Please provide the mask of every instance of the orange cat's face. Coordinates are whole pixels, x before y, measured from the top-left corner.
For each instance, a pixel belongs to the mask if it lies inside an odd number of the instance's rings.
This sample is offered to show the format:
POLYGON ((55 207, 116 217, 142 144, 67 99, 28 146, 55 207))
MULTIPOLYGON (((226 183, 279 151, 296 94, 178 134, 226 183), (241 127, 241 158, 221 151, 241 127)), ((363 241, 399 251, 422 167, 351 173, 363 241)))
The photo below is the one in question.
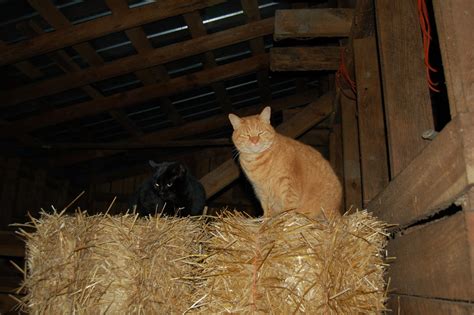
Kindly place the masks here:
POLYGON ((273 143, 275 136, 275 131, 270 123, 270 117, 271 111, 270 107, 265 107, 261 114, 240 118, 233 114, 229 114, 229 119, 234 129, 232 139, 235 145, 240 152, 251 153, 260 153, 270 148, 273 143))

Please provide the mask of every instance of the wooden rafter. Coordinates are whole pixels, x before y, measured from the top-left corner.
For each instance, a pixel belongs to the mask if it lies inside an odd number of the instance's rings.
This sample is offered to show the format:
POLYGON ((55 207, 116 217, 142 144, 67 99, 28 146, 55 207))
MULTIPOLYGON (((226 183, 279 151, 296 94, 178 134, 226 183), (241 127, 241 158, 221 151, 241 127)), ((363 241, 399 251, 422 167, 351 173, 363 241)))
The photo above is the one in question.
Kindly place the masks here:
MULTIPOLYGON (((30 5, 52 26, 57 30, 67 28, 72 26, 69 20, 49 1, 29 0, 30 5)), ((91 67, 96 67, 101 66, 105 63, 101 57, 88 42, 79 44, 73 46, 80 56, 89 63, 91 67)), ((59 50, 48 54, 50 58, 54 61, 67 73, 80 71, 81 68, 73 61, 65 51, 59 50)), ((108 112, 124 129, 134 135, 140 135, 141 133, 140 129, 121 111, 117 110, 112 110, 108 112)), ((100 91, 90 85, 86 85, 80 88, 89 96, 93 99, 100 99, 104 97, 100 91)), ((32 22, 33 23, 29 23, 30 33, 33 38, 45 33, 40 27, 32 22)))
POLYGON ((269 18, 263 20, 251 23, 212 34, 173 44, 137 55, 126 57, 99 67, 89 68, 83 70, 40 82, 27 85, 11 91, 7 91, 0 93, 0 97, 3 101, 0 107, 3 107, 72 89, 98 81, 148 68, 209 51, 268 34, 273 32, 274 18, 269 18))
MULTIPOLYGON (((263 102, 267 102, 271 100, 272 96, 271 85, 268 76, 268 69, 263 69, 257 73, 257 79, 260 91, 261 98, 263 102)), ((247 23, 255 22, 261 19, 257 0, 241 0, 241 3, 243 10, 247 16, 247 23)), ((265 47, 264 42, 262 37, 256 37, 258 38, 251 39, 249 43, 253 55, 256 55, 265 53, 265 47)))
POLYGON ((42 35, 34 39, 10 45, 0 53, 0 65, 8 64, 19 61, 38 55, 80 43, 112 33, 132 28, 169 17, 178 15, 197 10, 220 3, 224 2, 224 0, 163 0, 155 3, 130 10, 130 13, 120 18, 112 15, 100 18, 73 26, 42 35))
MULTIPOLYGON (((153 48, 141 26, 139 26, 125 31, 126 34, 139 54, 140 55, 153 51, 153 48)), ((170 120, 175 124, 180 124, 183 122, 182 118, 173 105, 171 101, 168 97, 163 97, 159 99, 160 107, 170 120)), ((106 0, 106 3, 111 10, 113 14, 119 17, 129 14, 130 9, 127 4, 126 0, 106 0)), ((157 81, 155 77, 155 73, 150 69, 143 69, 135 72, 135 75, 141 80, 144 85, 148 85, 155 84, 157 81)), ((161 65, 155 68, 157 73, 159 74, 159 81, 164 82, 170 81, 166 68, 161 65)))
MULTIPOLYGON (((200 120, 146 134, 136 139, 135 142, 152 144, 169 141, 177 138, 188 137, 194 135, 201 134, 227 126, 229 124, 227 114, 222 114, 200 120)), ((306 105, 312 101, 317 94, 315 90, 307 90, 306 93, 276 99, 269 103, 260 105, 262 106, 245 108, 234 112, 241 116, 246 116, 258 113, 265 106, 271 106, 274 112, 277 112, 290 107, 306 105)), ((93 159, 100 158, 121 152, 124 150, 96 150, 94 151, 84 152, 80 154, 77 153, 60 157, 58 157, 54 163, 55 166, 65 166, 93 159)))
MULTIPOLYGON (((327 93, 307 106, 297 114, 276 128, 276 130, 280 133, 290 137, 295 138, 307 131, 316 124, 328 116, 333 111, 333 101, 334 97, 332 93, 327 93)), ((232 159, 225 162, 209 173, 200 179, 206 191, 207 198, 211 197, 238 178, 240 172, 236 162, 232 159)))
POLYGON ((263 68, 268 67, 268 55, 259 55, 250 58, 216 67, 211 69, 204 70, 191 74, 171 79, 167 82, 149 85, 129 91, 98 99, 73 105, 46 113, 10 123, 8 127, 0 128, 3 137, 10 136, 18 130, 25 132, 67 121, 95 114, 114 109, 124 108, 150 100, 164 96, 170 95, 180 91, 205 86, 209 84, 241 75, 251 73, 263 68))

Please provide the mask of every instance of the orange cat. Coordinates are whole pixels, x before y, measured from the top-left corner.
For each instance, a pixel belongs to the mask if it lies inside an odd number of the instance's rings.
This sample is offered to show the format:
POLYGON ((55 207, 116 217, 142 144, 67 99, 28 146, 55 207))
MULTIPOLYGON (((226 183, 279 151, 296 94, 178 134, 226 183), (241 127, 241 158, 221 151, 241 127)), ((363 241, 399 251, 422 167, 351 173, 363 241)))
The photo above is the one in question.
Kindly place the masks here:
POLYGON ((263 209, 265 216, 270 216, 288 210, 294 210, 305 214, 310 217, 314 218, 321 214, 321 207, 328 214, 339 214, 339 209, 341 205, 342 189, 340 182, 329 164, 318 151, 309 146, 290 138, 277 133, 271 125, 270 120, 271 108, 266 106, 260 114, 241 118, 233 114, 229 114, 229 119, 234 129, 232 139, 240 154, 240 164, 245 173, 252 184, 263 209))

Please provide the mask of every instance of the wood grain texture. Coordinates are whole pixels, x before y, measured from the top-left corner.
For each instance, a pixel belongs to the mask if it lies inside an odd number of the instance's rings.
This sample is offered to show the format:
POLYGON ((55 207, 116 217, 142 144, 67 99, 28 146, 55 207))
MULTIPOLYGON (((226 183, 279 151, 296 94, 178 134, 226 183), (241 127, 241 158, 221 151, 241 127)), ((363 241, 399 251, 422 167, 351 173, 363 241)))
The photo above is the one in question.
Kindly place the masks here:
POLYGON ((19 238, 16 234, 10 231, 0 231, 0 256, 19 257, 25 257, 25 245, 24 241, 19 238))
POLYGON ((204 70, 183 76, 174 78, 166 82, 149 85, 129 91, 112 95, 104 98, 85 102, 59 109, 11 123, 11 124, 1 128, 2 136, 12 135, 18 130, 25 132, 33 130, 38 128, 76 119, 110 110, 123 108, 144 102, 152 99, 170 95, 179 92, 208 85, 211 83, 254 72, 260 69, 268 67, 268 55, 259 55, 250 58, 223 65, 215 68, 204 70))
MULTIPOLYGON (((341 124, 339 123, 333 125, 333 128, 329 136, 329 151, 330 163, 341 183, 345 182, 344 181, 344 171, 343 162, 342 135, 342 131, 341 124)), ((345 195, 343 199, 342 209, 346 209, 345 200, 345 195)))
POLYGON ((270 49, 270 69, 273 71, 306 71, 329 70, 338 70, 340 59, 340 47, 275 47, 270 49))
MULTIPOLYGON (((187 123, 182 125, 169 128, 155 132, 149 133, 135 139, 137 143, 147 143, 149 144, 167 141, 181 137, 186 137, 218 129, 228 125, 228 116, 223 114, 187 123)), ((245 116, 255 114, 262 110, 265 105, 271 106, 275 112, 293 106, 302 106, 311 102, 316 94, 315 90, 308 90, 308 93, 301 94, 277 99, 269 103, 262 104, 262 106, 246 108, 236 111, 236 115, 245 116)), ((59 156, 54 160, 53 165, 57 167, 65 166, 93 159, 100 158, 122 152, 121 150, 93 150, 95 151, 77 152, 70 154, 59 156)))
MULTIPOLYGON (((288 121, 283 123, 276 128, 278 132, 289 137, 295 138, 302 134, 306 131, 325 118, 332 112, 332 102, 334 97, 332 93, 327 93, 319 98, 319 99, 306 106, 302 111, 294 116, 288 121)), ((225 162, 201 178, 200 180, 206 191, 207 198, 211 197, 238 178, 240 171, 236 161, 230 159, 225 162)))
POLYGON ((357 86, 357 110, 361 163, 361 172, 363 196, 363 206, 366 206, 370 200, 383 190, 388 185, 389 177, 389 172, 384 117, 378 62, 378 56, 375 36, 371 36, 359 39, 354 39, 353 43, 355 67, 355 74, 357 86))
POLYGON ((469 239, 469 233, 472 233, 472 217, 474 213, 461 211, 453 215, 431 223, 415 228, 390 241, 387 247, 389 256, 397 257, 388 270, 388 276, 391 280, 391 287, 394 293, 455 300, 469 301, 474 299, 474 284, 473 279, 474 263, 470 254, 472 244, 469 239))
POLYGON ((391 223, 398 224, 403 227, 429 216, 438 211, 446 208, 467 191, 474 184, 472 146, 464 147, 464 143, 472 140, 474 136, 474 113, 461 114, 454 118, 422 152, 379 194, 366 207, 382 220, 391 223))
POLYGON ((452 315, 472 315, 474 312, 474 305, 470 303, 450 301, 419 297, 391 294, 388 303, 387 307, 391 310, 391 314, 409 315, 416 314, 443 315, 449 314, 452 315))
MULTIPOLYGON (((360 158, 358 134, 357 111, 356 101, 349 99, 343 95, 341 98, 341 116, 342 136, 343 156, 344 178, 343 182, 344 188, 345 201, 346 211, 349 208, 362 209, 362 192, 361 181, 360 158)), ((346 94, 351 92, 347 91, 346 94)))
POLYGON ((193 11, 224 2, 224 0, 169 0, 158 2, 130 10, 130 13, 119 18, 115 16, 111 15, 96 19, 73 26, 42 35, 34 39, 9 45, 0 52, 0 65, 8 64, 38 55, 97 38, 111 33, 129 29, 134 27, 170 17, 193 11))
POLYGON ((279 40, 289 38, 303 38, 326 37, 341 37, 348 36, 350 31, 353 17, 353 9, 292 9, 290 10, 277 10, 275 14, 275 28, 274 39, 279 40))
POLYGON ((257 37, 271 34, 273 31, 274 18, 268 18, 263 20, 250 23, 223 31, 158 48, 147 52, 122 58, 99 67, 87 68, 79 72, 64 75, 37 83, 29 84, 11 91, 7 91, 0 93, 0 97, 3 101, 0 107, 10 106, 14 104, 61 92, 70 89, 75 88, 99 81, 144 69, 209 51, 227 46, 257 37))
POLYGON ((377 27, 384 98, 387 126, 390 164, 392 178, 396 176, 410 163, 428 143, 420 137, 426 129, 433 129, 433 119, 423 57, 422 40, 419 29, 419 21, 415 2, 411 0, 381 0, 375 2, 376 8, 377 27))
POLYGON ((433 4, 443 63, 444 73, 446 80, 451 111, 451 116, 455 116, 459 112, 470 112, 474 111, 474 43, 472 33, 474 26, 474 2, 470 0, 434 0, 433 4))

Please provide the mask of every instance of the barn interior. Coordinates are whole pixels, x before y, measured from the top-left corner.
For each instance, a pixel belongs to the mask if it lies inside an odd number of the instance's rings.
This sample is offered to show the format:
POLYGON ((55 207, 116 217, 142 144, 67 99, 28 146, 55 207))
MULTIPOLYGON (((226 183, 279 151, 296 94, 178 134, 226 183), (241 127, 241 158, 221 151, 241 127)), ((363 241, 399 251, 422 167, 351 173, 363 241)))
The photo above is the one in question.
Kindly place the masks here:
POLYGON ((206 189, 208 214, 214 214, 225 208, 236 209, 257 217, 263 213, 249 183, 239 169, 231 137, 232 129, 227 117, 230 112, 245 116, 259 113, 266 106, 272 107, 272 123, 280 132, 314 147, 328 159, 344 186, 344 209, 368 209, 381 219, 395 226, 388 247, 389 255, 398 258, 390 267, 390 309, 406 314, 470 313, 474 311, 474 184, 473 47, 469 30, 473 29, 474 4, 468 0, 399 1, 381 0, 314 0, 308 1, 258 0, 0 0, 0 144, 2 148, 0 156, 0 314, 11 309, 22 276, 9 261, 24 265, 24 244, 15 236, 13 223, 24 223, 44 211, 61 210, 75 199, 71 211, 78 207, 92 213, 107 211, 112 201, 111 215, 126 212, 130 196, 152 172, 148 161, 182 161, 206 189))

